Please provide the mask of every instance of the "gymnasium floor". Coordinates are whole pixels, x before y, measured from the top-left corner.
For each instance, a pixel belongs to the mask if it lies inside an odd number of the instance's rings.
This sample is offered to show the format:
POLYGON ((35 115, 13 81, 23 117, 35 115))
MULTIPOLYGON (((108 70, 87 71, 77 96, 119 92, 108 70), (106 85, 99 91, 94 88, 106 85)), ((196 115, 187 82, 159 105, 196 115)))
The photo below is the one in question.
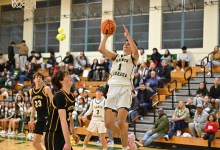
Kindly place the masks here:
MULTIPOLYGON (((10 138, 4 138, 0 137, 0 150, 34 150, 33 145, 32 147, 32 143, 33 142, 24 140, 18 139, 13 139, 12 137, 10 138)), ((89 146, 88 146, 87 150, 96 150, 100 149, 101 150, 101 147, 98 147, 94 142, 90 142, 89 146)), ((115 144, 114 147, 108 147, 108 150, 121 150, 120 145, 115 144)), ((73 147, 74 150, 81 150, 82 146, 82 142, 81 141, 78 145, 74 146, 73 147)), ((158 150, 160 149, 155 148, 142 148, 139 150, 146 150, 144 149, 151 150, 158 150)), ((164 150, 165 149, 161 149, 160 150, 164 150)))

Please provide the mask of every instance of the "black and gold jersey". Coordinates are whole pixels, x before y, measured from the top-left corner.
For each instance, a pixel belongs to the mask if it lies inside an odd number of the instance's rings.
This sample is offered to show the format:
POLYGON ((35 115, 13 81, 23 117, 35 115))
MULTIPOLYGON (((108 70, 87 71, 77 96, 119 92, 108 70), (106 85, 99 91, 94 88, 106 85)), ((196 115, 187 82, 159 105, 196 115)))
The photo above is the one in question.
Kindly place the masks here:
POLYGON ((70 125, 70 118, 72 118, 72 113, 74 109, 75 103, 75 99, 72 93, 68 94, 65 91, 61 90, 55 94, 52 102, 50 108, 50 114, 48 118, 48 123, 47 121, 46 128, 47 132, 54 133, 54 132, 61 133, 62 133, 62 131, 60 119, 58 112, 59 109, 65 109, 66 113, 66 119, 69 127, 70 125))
POLYGON ((32 88, 31 93, 31 99, 35 108, 37 112, 37 121, 45 121, 46 117, 47 118, 49 114, 49 104, 50 106, 49 96, 45 93, 44 88, 46 86, 42 86, 42 87, 38 89, 32 88))

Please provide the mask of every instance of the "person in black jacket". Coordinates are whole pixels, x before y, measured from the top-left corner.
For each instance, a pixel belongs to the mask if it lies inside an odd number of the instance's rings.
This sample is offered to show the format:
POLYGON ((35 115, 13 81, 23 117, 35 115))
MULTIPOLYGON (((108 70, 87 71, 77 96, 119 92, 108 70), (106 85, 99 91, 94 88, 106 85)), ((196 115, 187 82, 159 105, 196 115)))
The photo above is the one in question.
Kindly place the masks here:
POLYGON ((162 60, 161 66, 162 64, 161 68, 160 66, 158 73, 159 71, 158 76, 158 83, 160 88, 164 88, 164 83, 166 83, 170 82, 171 78, 170 73, 170 68, 167 64, 167 61, 166 60, 162 60))
POLYGON ((66 55, 62 62, 63 62, 62 67, 63 65, 64 69, 67 69, 69 64, 74 64, 74 58, 72 54, 71 54, 69 50, 68 52, 67 50, 66 55))
POLYGON ((101 80, 102 82, 109 71, 108 68, 108 64, 106 63, 104 58, 101 58, 100 61, 101 62, 97 65, 96 70, 96 80, 99 81, 101 80))
POLYGON ((215 78, 214 80, 214 84, 210 89, 210 96, 209 94, 210 100, 211 102, 215 102, 216 111, 219 112, 220 110, 219 111, 220 107, 220 91, 219 78, 215 78))
POLYGON ((13 68, 15 68, 15 60, 14 56, 15 56, 14 50, 15 42, 12 41, 10 46, 8 48, 8 58, 10 66, 10 70, 13 68))
POLYGON ((161 55, 158 51, 157 48, 153 48, 153 54, 151 56, 151 61, 152 59, 155 64, 157 68, 158 67, 160 63, 161 59, 161 55))
POLYGON ((140 88, 138 92, 137 97, 139 101, 140 105, 139 114, 140 114, 143 116, 139 119, 142 120, 143 120, 143 118, 145 115, 147 111, 147 110, 151 109, 152 103, 150 99, 150 98, 153 94, 153 93, 149 91, 151 90, 147 90, 145 85, 146 84, 142 83, 140 84, 140 88))
POLYGON ((136 91, 132 90, 132 102, 127 118, 130 123, 131 121, 130 127, 133 127, 134 126, 134 122, 135 116, 139 115, 138 114, 139 101, 136 95, 135 96, 135 92, 136 91))

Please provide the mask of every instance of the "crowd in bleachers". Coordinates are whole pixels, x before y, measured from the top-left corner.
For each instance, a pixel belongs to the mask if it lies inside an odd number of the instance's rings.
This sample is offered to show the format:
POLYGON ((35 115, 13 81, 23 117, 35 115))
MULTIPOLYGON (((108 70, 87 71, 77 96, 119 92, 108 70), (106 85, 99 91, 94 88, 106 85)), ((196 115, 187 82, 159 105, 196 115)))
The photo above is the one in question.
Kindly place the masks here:
MULTIPOLYGON (((16 45, 13 41, 7 50, 11 52, 8 56, 8 60, 0 53, 0 94, 4 96, 5 99, 8 99, 10 90, 13 90, 13 86, 18 85, 24 88, 24 82, 27 80, 32 81, 32 75, 40 69, 42 71, 49 70, 49 76, 45 79, 45 84, 50 86, 53 89, 52 85, 50 85, 51 77, 54 74, 60 69, 69 71, 72 78, 73 83, 81 81, 80 77, 87 66, 88 69, 89 67, 87 79, 89 81, 106 81, 106 79, 110 74, 112 63, 110 60, 103 58, 95 58, 90 65, 87 57, 85 56, 84 52, 80 52, 80 55, 75 57, 68 50, 62 62, 57 62, 54 52, 50 52, 50 56, 45 63, 40 52, 31 51, 31 55, 29 57, 24 53, 19 52, 19 63, 15 63, 13 47, 16 47, 22 49, 26 48, 25 40, 21 42, 23 43, 16 45)), ((153 48, 153 53, 149 56, 146 55, 144 49, 141 48, 138 62, 136 67, 134 70, 134 74, 132 96, 132 103, 128 118, 131 123, 130 126, 134 126, 134 118, 138 115, 142 121, 143 118, 152 107, 152 102, 151 97, 156 93, 158 88, 164 88, 166 84, 171 81, 171 71, 176 71, 178 66, 183 73, 185 68, 185 67, 190 65, 190 55, 187 51, 187 47, 182 47, 183 53, 178 54, 176 59, 171 57, 169 50, 165 50, 163 55, 158 52, 157 48, 153 48)), ((168 141, 172 136, 177 129, 178 135, 182 134, 179 131, 186 126, 188 126, 188 118, 195 119, 198 115, 198 108, 202 107, 202 113, 209 114, 214 114, 220 110, 220 90, 219 79, 215 77, 213 86, 209 89, 207 89, 205 83, 200 83, 199 87, 194 98, 188 98, 185 102, 180 100, 179 104, 174 113, 173 120, 174 124, 166 137, 168 141), (181 119, 182 120, 174 119, 180 115, 186 116, 181 119), (183 114, 178 112, 185 110, 183 114), (181 101, 184 104, 180 104, 181 101)), ((16 96, 14 103, 10 102, 7 103, 3 101, 0 106, 1 125, 2 129, 1 133, 15 134, 15 124, 19 123, 18 133, 23 133, 23 124, 28 123, 30 115, 31 105, 28 92, 24 94, 21 89, 16 96)), ((76 106, 74 111, 72 114, 76 126, 82 126, 82 117, 83 115, 89 107, 90 102, 93 97, 89 97, 89 90, 85 88, 77 89, 76 88, 74 83, 71 91, 74 93, 76 100, 76 106)), ((198 128, 191 124, 190 127, 193 136, 201 136, 201 132, 198 132, 198 128)), ((213 55, 211 55, 211 59, 216 61, 220 58, 217 56, 218 52, 215 47, 213 55)), ((204 123, 200 130, 205 131, 204 123)), ((210 68, 211 61, 208 65, 209 70, 210 68)), ((33 130, 30 125, 29 130, 33 130)), ((217 65, 217 63, 213 63, 213 65, 217 65)))

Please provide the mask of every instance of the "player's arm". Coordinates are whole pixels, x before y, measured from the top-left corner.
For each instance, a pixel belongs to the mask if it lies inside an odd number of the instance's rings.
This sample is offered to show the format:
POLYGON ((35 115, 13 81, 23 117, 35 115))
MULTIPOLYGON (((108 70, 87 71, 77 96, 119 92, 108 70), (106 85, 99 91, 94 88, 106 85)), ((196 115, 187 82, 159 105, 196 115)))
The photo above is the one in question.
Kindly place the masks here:
POLYGON ((49 86, 46 86, 45 89, 45 93, 49 96, 50 102, 51 103, 53 99, 53 95, 49 86))
POLYGON ((137 64, 137 62, 139 58, 138 48, 137 47, 132 38, 131 38, 129 33, 128 30, 125 25, 123 25, 124 29, 124 34, 128 41, 132 50, 132 56, 134 59, 135 64, 137 64))
POLYGON ((75 143, 78 143, 79 142, 79 138, 76 134, 74 126, 74 124, 73 120, 71 116, 69 116, 70 122, 70 131, 75 141, 75 143))
POLYGON ((35 112, 36 111, 34 103, 32 99, 32 89, 30 89, 29 91, 31 102, 32 100, 32 108, 30 118, 30 122, 34 122, 34 118, 35 112))
POLYGON ((84 123, 87 119, 87 115, 88 116, 92 113, 93 109, 93 101, 91 101, 90 106, 86 113, 84 114, 83 119, 84 123))
POLYGON ((105 48, 108 37, 112 35, 107 34, 103 34, 103 38, 99 46, 99 49, 98 49, 100 53, 101 53, 107 58, 111 60, 114 60, 117 54, 112 52, 108 50, 105 49, 107 48, 105 48))
POLYGON ((70 146, 71 148, 70 139, 70 135, 67 122, 66 119, 66 110, 64 109, 58 109, 58 113, 60 118, 61 125, 63 134, 64 135, 65 143, 64 148, 65 146, 69 148, 70 146))

